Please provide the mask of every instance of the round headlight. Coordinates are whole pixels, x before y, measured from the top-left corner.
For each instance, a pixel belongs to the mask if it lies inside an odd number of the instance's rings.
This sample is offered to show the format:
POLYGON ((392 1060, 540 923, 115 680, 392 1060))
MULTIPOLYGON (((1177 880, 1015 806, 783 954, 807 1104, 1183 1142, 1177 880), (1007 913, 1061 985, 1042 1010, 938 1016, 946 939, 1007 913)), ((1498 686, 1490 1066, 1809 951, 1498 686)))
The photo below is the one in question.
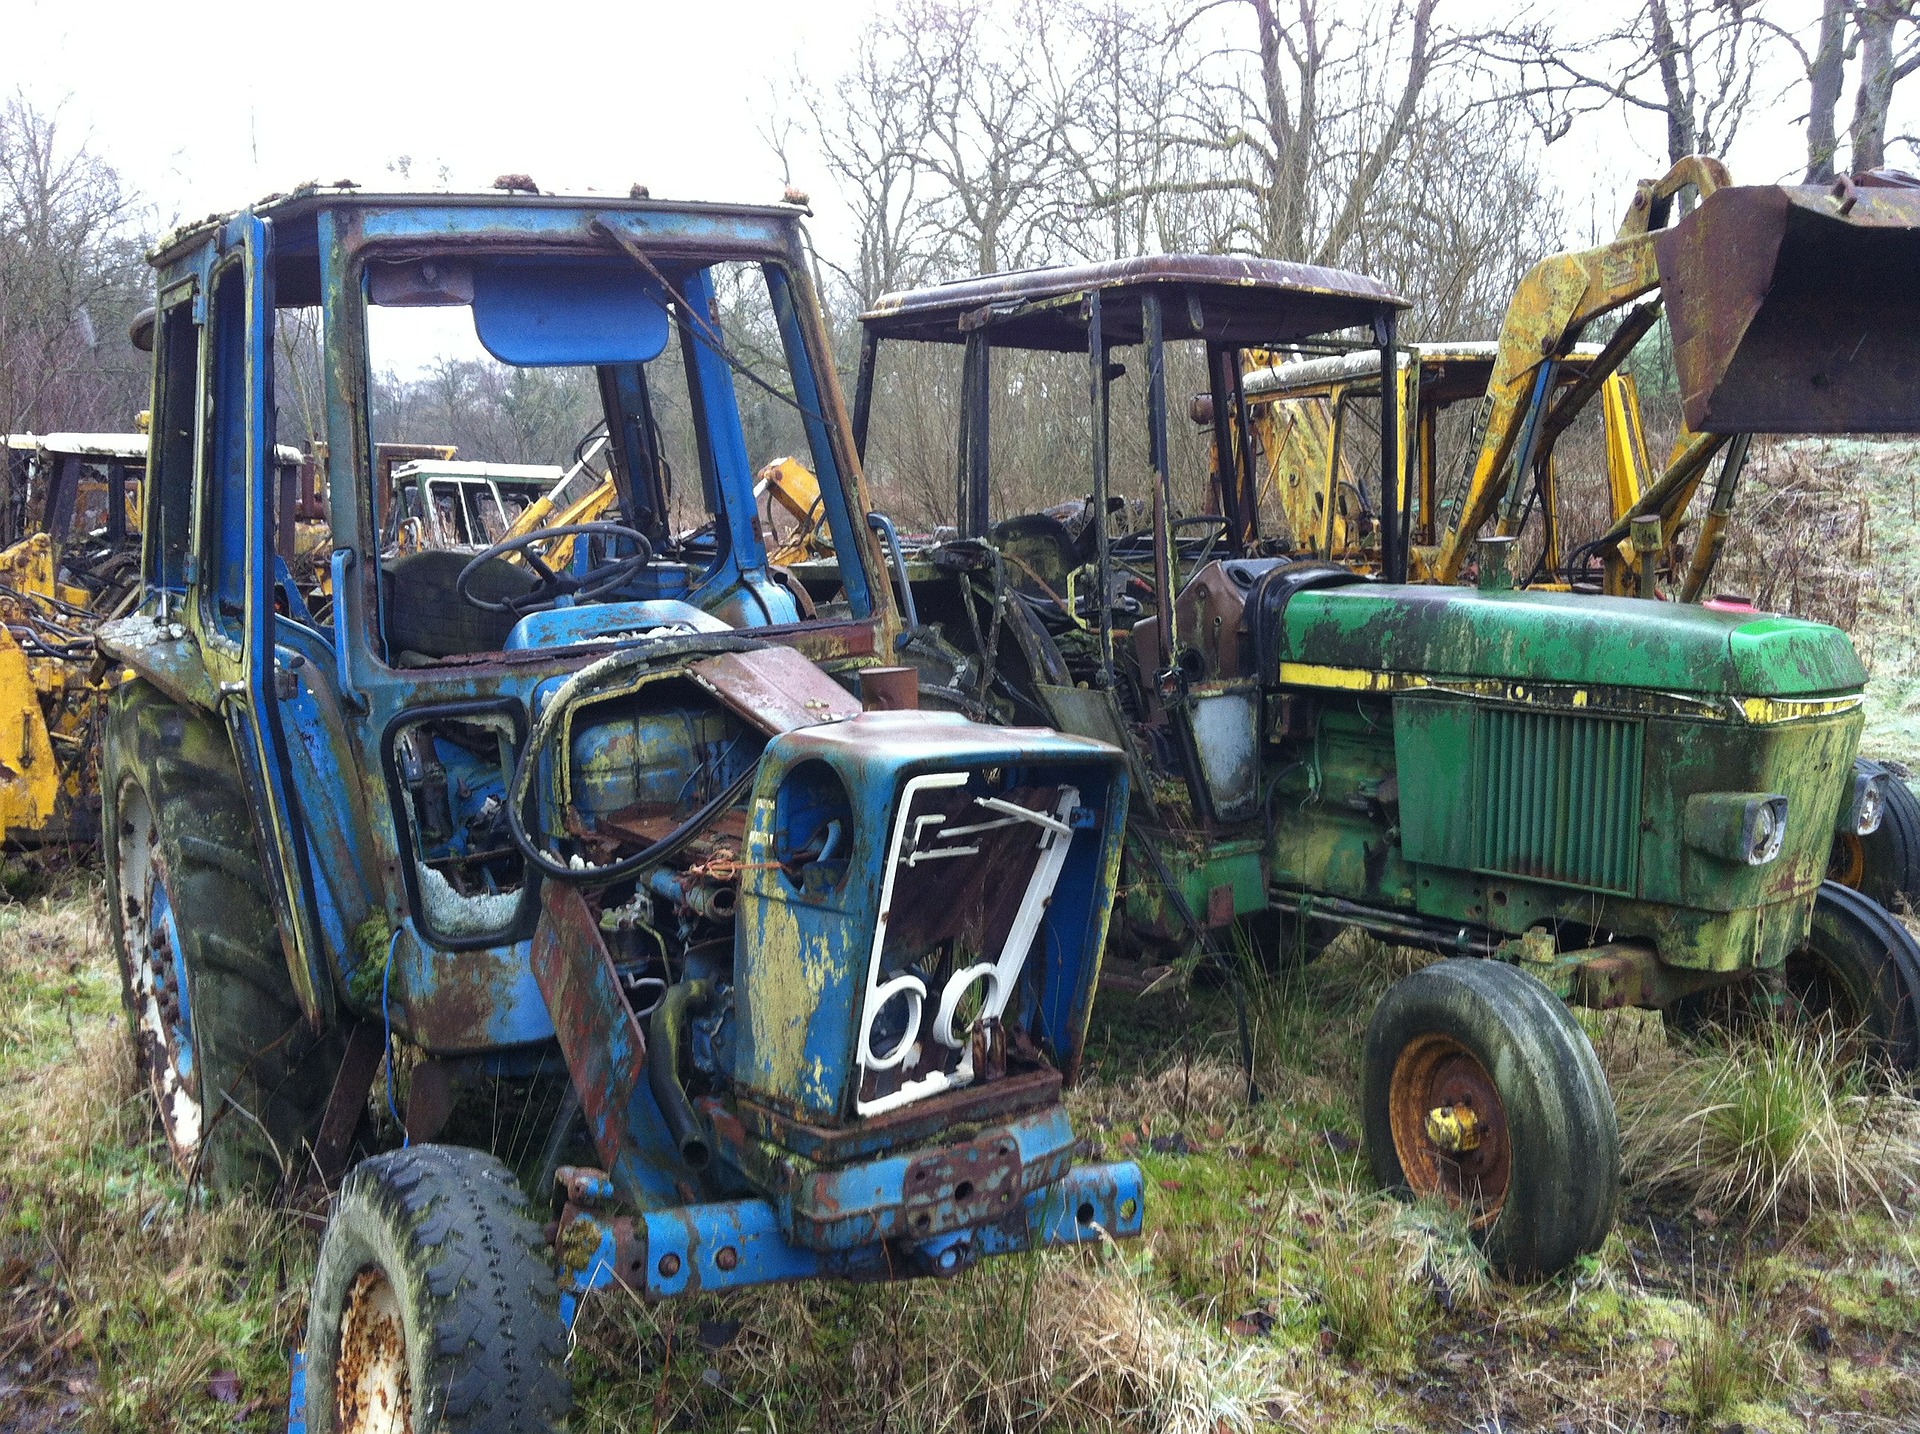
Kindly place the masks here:
POLYGON ((1746 858, 1750 865, 1763 865, 1775 859, 1781 852, 1784 842, 1784 814, 1775 801, 1761 801, 1754 810, 1749 828, 1746 858))
POLYGON ((1859 801, 1855 826, 1855 834, 1864 836, 1875 833, 1881 825, 1884 809, 1884 794, 1878 780, 1869 782, 1859 801))

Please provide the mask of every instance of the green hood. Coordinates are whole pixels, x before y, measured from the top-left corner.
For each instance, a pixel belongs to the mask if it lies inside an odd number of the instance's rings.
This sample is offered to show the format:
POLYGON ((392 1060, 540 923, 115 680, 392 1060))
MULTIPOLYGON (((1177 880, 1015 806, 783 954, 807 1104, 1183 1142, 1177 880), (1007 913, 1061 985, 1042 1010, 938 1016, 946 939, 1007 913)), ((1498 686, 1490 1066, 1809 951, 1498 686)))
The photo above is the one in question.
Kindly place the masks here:
POLYGON ((1299 593, 1287 603, 1278 651, 1281 662, 1448 677, 1488 678, 1744 697, 1804 697, 1857 691, 1867 676, 1847 636, 1837 628, 1786 617, 1709 610, 1696 605, 1554 593, 1357 584, 1299 593))

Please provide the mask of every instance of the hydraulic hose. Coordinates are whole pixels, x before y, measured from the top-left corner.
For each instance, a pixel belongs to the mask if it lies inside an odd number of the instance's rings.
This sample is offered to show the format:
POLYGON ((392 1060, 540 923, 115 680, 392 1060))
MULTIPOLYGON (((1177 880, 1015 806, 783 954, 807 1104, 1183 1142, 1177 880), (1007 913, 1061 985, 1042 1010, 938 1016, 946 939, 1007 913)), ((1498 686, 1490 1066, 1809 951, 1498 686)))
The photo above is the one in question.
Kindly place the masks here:
POLYGON ((761 650, 770 644, 753 639, 716 633, 664 639, 639 647, 619 650, 586 666, 568 678, 543 709, 514 768, 505 809, 508 831, 522 856, 548 877, 576 884, 618 881, 666 860, 724 812, 744 798, 755 776, 750 768, 662 838, 639 851, 610 864, 573 866, 538 844, 526 825, 525 808, 539 763, 567 715, 598 687, 635 669, 681 657, 761 650))
POLYGON ((671 1137, 688 1167, 698 1172, 709 1163, 711 1152, 702 1124, 693 1109, 679 1075, 680 1058, 685 1042, 688 1018, 711 1007, 714 986, 708 980, 684 980, 671 986, 654 1010, 649 1023, 646 1063, 649 1085, 671 1137))

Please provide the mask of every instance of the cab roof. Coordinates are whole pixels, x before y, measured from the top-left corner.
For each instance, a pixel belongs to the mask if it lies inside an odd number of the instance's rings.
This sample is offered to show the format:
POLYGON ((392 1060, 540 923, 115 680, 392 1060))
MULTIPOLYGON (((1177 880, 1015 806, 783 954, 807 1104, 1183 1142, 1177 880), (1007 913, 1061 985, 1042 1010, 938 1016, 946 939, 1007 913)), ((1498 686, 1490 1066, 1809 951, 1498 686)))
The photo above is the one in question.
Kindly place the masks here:
POLYGON ((964 341, 969 331, 990 325, 995 346, 1066 351, 1084 350, 1087 342, 1087 299, 1096 292, 1101 296, 1103 334, 1115 345, 1139 344, 1143 334, 1142 298, 1152 292, 1161 298, 1164 336, 1169 340, 1201 338, 1233 346, 1276 346, 1343 329, 1369 325, 1375 316, 1407 307, 1409 302, 1372 277, 1332 268, 1242 256, 1173 254, 1006 272, 884 295, 861 320, 875 336, 951 343, 964 341))
POLYGON ((612 213, 682 214, 723 221, 728 218, 775 219, 790 223, 811 213, 800 203, 744 204, 625 197, 611 194, 540 194, 501 190, 473 192, 403 191, 370 192, 356 186, 304 184, 287 193, 272 193, 241 209, 213 214, 181 224, 162 238, 148 256, 150 264, 163 265, 202 244, 222 226, 245 212, 279 221, 309 219, 321 210, 466 209, 475 208, 612 213))
POLYGON ((549 487, 563 476, 564 469, 558 465, 513 464, 451 460, 414 460, 395 466, 392 476, 395 483, 408 478, 435 479, 478 479, 549 487))

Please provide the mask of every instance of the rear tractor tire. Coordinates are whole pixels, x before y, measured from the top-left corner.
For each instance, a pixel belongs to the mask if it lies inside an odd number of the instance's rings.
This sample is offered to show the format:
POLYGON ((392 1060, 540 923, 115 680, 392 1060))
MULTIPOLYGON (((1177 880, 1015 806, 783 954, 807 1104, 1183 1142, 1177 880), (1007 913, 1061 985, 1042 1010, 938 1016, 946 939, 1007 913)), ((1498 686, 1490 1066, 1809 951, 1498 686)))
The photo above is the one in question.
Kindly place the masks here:
POLYGON ((1909 1077, 1920 1070, 1920 946, 1909 931, 1880 904, 1848 886, 1829 879, 1817 892, 1808 937, 1779 968, 1677 1001, 1662 1012, 1669 1026, 1683 1035, 1698 1036, 1717 1030, 1748 1036, 1777 1018, 1790 1029, 1824 1034, 1836 1042, 1844 1059, 1877 1062, 1909 1077))
POLYGON ((241 780, 224 726, 202 713, 176 705, 142 681, 117 687, 109 701, 102 779, 107 891, 130 1036, 175 1162, 187 1179, 200 1178, 216 1191, 264 1193, 306 1172, 306 1143, 314 1139, 341 1057, 338 1033, 316 1035, 304 1019, 283 954, 241 780))
POLYGON ((507 1166, 483 1152, 450 1146, 418 1145, 365 1160, 348 1175, 335 1204, 316 1264, 306 1341, 305 1426, 309 1434, 547 1434, 565 1429, 572 1397, 565 1366, 567 1339, 550 1254, 527 1213, 527 1200, 507 1166))
POLYGON ((1363 1113, 1368 1154, 1378 1182, 1405 1198, 1437 1198, 1463 1211, 1491 1266, 1508 1279, 1531 1280, 1552 1275, 1601 1245, 1612 1227, 1620 1182, 1619 1140, 1611 1098, 1591 1044, 1563 1002, 1527 974, 1495 960, 1455 958, 1422 968, 1390 987, 1370 1022, 1363 1055, 1363 1113))

